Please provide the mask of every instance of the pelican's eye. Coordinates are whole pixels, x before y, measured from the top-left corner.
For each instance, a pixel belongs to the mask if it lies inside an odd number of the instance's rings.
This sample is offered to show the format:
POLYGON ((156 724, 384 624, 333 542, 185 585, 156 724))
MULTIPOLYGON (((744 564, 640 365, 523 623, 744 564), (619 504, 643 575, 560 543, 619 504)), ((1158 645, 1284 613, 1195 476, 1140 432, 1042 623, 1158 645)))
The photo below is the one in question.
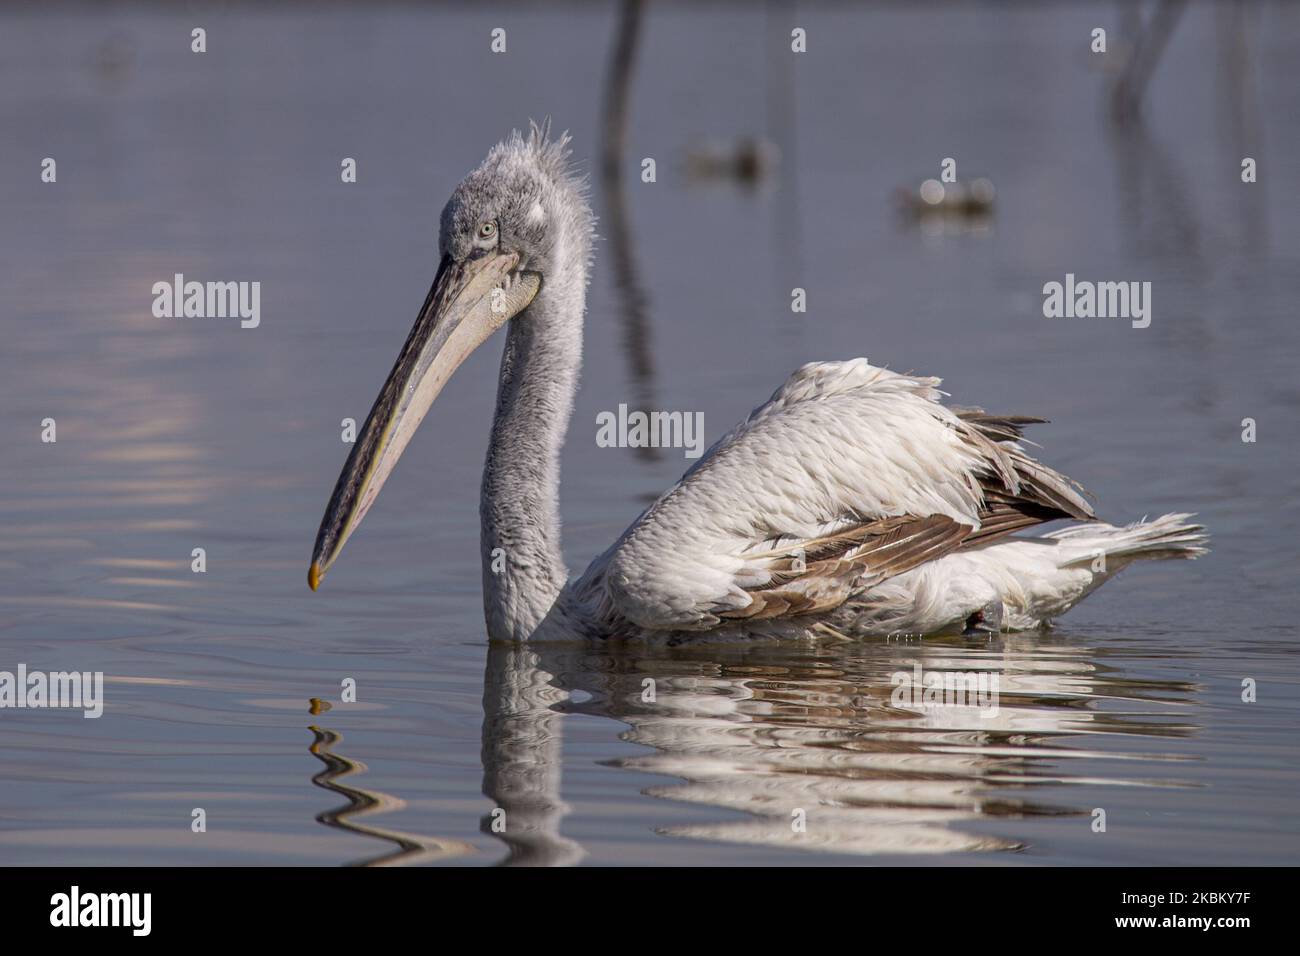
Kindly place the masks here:
POLYGON ((477 239, 482 242, 488 242, 494 240, 497 234, 497 224, 492 221, 488 221, 481 224, 478 230, 477 239))

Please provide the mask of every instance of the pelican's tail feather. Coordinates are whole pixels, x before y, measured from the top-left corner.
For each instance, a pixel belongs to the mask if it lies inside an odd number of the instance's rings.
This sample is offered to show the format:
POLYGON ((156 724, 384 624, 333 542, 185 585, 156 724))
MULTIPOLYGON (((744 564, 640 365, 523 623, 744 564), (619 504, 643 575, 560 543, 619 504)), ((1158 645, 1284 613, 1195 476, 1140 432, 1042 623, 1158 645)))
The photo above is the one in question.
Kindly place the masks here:
POLYGON ((1191 514, 1175 513, 1119 527, 1094 521, 1035 537, 1008 536, 965 550, 958 550, 870 588, 854 604, 859 616, 851 625, 861 632, 880 634, 919 634, 958 631, 981 625, 987 630, 992 616, 1002 630, 1021 630, 1043 626, 1062 615, 1128 565, 1145 559, 1196 558, 1208 552, 1205 528, 1191 522, 1191 514))
POLYGON ((1107 561, 1120 567, 1139 559, 1193 559, 1208 553, 1208 539, 1203 526, 1190 522, 1194 515, 1186 513, 1169 513, 1152 520, 1145 519, 1120 527, 1103 524, 1088 524, 1075 526, 1044 535, 1079 553, 1062 562, 1061 567, 1069 567, 1093 561, 1100 553, 1107 561))

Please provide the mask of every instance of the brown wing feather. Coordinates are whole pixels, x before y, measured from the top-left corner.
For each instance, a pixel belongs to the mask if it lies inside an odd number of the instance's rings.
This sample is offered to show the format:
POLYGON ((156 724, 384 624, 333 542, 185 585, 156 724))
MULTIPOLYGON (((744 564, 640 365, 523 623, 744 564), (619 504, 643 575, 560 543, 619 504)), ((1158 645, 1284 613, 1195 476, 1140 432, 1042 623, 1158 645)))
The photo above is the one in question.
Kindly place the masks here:
POLYGON ((979 408, 954 408, 963 439, 979 451, 989 470, 978 478, 984 498, 978 531, 945 515, 903 515, 870 520, 830 535, 774 549, 765 565, 771 575, 765 584, 745 589, 753 599, 744 609, 719 611, 717 616, 733 620, 758 620, 820 612, 838 607, 855 592, 961 548, 984 543, 1034 525, 1063 518, 1094 520, 1094 513, 1071 480, 1026 456, 1018 444, 1026 425, 1043 423, 1047 420, 1028 416, 991 415, 979 408))
POLYGON ((1081 495, 1077 483, 1028 457, 1016 444, 1022 437, 1024 425, 1046 423, 1045 419, 1027 416, 991 415, 980 408, 953 408, 958 418, 981 438, 996 444, 999 451, 1007 457, 1015 480, 1009 483, 1002 475, 987 475, 980 479, 985 505, 980 513, 981 527, 965 540, 964 547, 982 544, 1024 528, 1059 519, 1095 520, 1096 516, 1092 508, 1081 495))
POLYGON ((771 578, 766 584, 749 589, 751 603, 743 609, 720 612, 720 618, 755 620, 825 611, 840 605, 867 580, 877 582, 902 573, 958 548, 973 528, 943 515, 917 516, 905 515, 871 521, 834 535, 802 542, 798 553, 788 550, 774 555, 769 563, 771 578))

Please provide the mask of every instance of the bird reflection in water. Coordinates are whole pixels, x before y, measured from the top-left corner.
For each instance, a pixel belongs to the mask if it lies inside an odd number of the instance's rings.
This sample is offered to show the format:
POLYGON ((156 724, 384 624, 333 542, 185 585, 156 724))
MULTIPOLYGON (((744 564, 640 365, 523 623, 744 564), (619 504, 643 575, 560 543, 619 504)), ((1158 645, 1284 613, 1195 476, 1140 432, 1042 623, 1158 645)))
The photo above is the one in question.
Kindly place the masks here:
POLYGON ((327 826, 388 842, 396 846, 396 850, 354 862, 352 866, 386 866, 436 862, 473 853, 475 849, 472 844, 457 840, 417 835, 359 823, 360 818, 400 810, 406 806, 405 801, 378 791, 371 791, 341 783, 342 778, 367 771, 366 765, 336 753, 332 750, 342 739, 341 735, 331 730, 310 726, 314 739, 309 749, 326 767, 310 779, 314 785, 346 797, 347 803, 339 808, 319 813, 314 819, 327 826))
POLYGON ((569 809, 560 796, 561 753, 560 710, 569 697, 568 691, 556 685, 537 652, 522 645, 494 643, 489 646, 484 693, 484 719, 482 735, 483 792, 494 805, 494 811, 483 818, 481 830, 502 839, 509 851, 502 865, 555 866, 577 864, 585 854, 579 844, 560 835, 560 824, 569 809))
POLYGON ((858 855, 943 853, 1021 849, 1009 820, 1089 813, 1091 807, 1052 803, 1032 795, 1041 786, 1187 786, 1167 773, 1168 763, 1186 758, 1150 747, 1114 746, 1114 740, 1188 737, 1198 729, 1186 719, 1199 688, 1186 682, 1129 678, 1103 651, 1043 635, 1019 635, 974 645, 966 638, 866 645, 647 646, 489 645, 483 730, 484 794, 506 813, 506 864, 559 865, 580 861, 583 849, 560 833, 567 807, 561 797, 561 725, 567 712, 612 718, 629 725, 622 739, 647 747, 646 753, 613 762, 617 767, 681 778, 643 791, 648 796, 717 807, 719 821, 662 828, 662 836, 858 855), (896 674, 919 665, 932 674, 983 670, 998 676, 997 713, 973 707, 901 709, 892 702, 896 674), (1132 767, 1124 776, 1106 777, 1100 766, 1132 767), (791 825, 798 809, 806 814, 806 830, 791 825), (1087 773, 1072 769, 1086 759, 1087 773))

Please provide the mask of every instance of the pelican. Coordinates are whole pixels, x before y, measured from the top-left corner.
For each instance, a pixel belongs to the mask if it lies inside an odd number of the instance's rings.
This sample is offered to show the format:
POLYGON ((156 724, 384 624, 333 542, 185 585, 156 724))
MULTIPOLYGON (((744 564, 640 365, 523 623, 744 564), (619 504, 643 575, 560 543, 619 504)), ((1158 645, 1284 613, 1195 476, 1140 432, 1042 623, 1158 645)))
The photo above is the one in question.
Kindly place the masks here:
POLYGON ((314 591, 370 508, 433 402, 461 362, 503 325, 508 325, 480 503, 484 606, 489 638, 507 640, 604 637, 681 639, 700 634, 812 638, 1030 629, 1048 624, 1129 563, 1146 558, 1193 558, 1205 552, 1203 529, 1180 513, 1118 527, 1100 522, 1074 482, 1028 456, 1020 443, 1024 426, 1045 420, 944 405, 937 378, 900 374, 859 359, 805 364, 745 420, 721 438, 571 584, 560 553, 559 457, 577 386, 594 225, 584 180, 569 167, 568 133, 552 139, 546 123, 497 144, 454 191, 441 214, 438 269, 427 298, 334 487, 315 542, 307 583, 314 591), (1057 518, 1083 522, 1040 537, 1011 534, 1057 518))

